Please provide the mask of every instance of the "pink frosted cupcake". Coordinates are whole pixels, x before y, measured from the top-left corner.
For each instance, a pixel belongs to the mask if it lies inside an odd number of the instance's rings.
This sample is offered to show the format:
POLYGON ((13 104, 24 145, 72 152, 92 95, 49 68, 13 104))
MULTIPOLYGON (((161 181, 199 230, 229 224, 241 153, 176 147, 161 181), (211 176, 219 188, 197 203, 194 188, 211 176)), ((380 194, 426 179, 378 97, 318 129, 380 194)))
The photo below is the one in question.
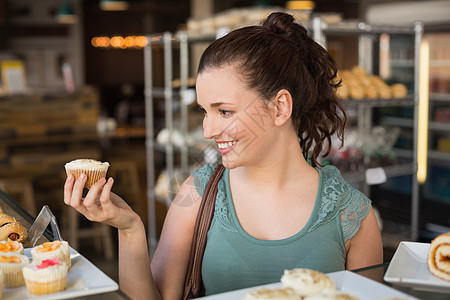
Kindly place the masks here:
POLYGON ((53 258, 36 263, 34 262, 26 266, 22 269, 26 287, 30 294, 43 295, 62 291, 66 290, 68 269, 67 265, 58 258, 53 258))
POLYGON ((109 167, 109 162, 102 162, 92 159, 77 159, 65 164, 65 167, 67 175, 71 174, 75 177, 75 181, 83 173, 87 175, 87 181, 85 185, 88 189, 96 182, 100 179, 106 177, 106 174, 109 167))

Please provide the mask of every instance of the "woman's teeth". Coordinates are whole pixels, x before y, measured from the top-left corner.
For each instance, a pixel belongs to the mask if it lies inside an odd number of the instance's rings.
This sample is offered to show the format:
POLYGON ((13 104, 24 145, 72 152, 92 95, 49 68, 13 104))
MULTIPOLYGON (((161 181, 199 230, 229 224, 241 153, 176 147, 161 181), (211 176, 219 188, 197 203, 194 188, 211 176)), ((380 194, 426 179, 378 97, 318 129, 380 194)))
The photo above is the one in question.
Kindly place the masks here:
POLYGON ((220 149, 224 149, 229 148, 237 143, 235 142, 237 141, 231 141, 233 142, 219 143, 218 144, 218 148, 220 149))

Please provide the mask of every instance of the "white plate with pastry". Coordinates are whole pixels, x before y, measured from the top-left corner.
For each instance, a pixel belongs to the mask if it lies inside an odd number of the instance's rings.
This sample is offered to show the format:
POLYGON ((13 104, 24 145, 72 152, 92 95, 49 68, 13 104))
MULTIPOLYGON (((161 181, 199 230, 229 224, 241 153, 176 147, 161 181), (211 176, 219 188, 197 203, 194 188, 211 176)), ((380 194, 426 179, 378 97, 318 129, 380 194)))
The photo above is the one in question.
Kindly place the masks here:
POLYGON ((450 282, 439 278, 431 273, 427 265, 427 259, 430 248, 430 243, 408 242, 401 242, 398 247, 394 255, 384 276, 384 280, 391 283, 416 289, 444 292, 450 293, 450 282))
MULTIPOLYGON (((326 274, 334 281, 337 291, 349 294, 361 300, 368 300, 397 297, 407 299, 417 299, 413 297, 383 284, 362 276, 350 271, 339 271, 326 274)), ((256 289, 260 289, 265 287, 270 288, 281 288, 281 282, 277 283, 254 287, 213 295, 202 298, 202 299, 215 300, 243 299, 244 296, 251 291, 256 289)))
MULTIPOLYGON (((64 299, 109 292, 114 291, 118 289, 118 284, 99 269, 88 260, 71 247, 70 250, 72 267, 70 269, 67 278, 67 287, 65 291, 39 296, 30 294, 25 286, 14 288, 3 288, 3 300, 28 299, 64 299)), ((31 248, 26 248, 23 253, 31 258, 31 248)))

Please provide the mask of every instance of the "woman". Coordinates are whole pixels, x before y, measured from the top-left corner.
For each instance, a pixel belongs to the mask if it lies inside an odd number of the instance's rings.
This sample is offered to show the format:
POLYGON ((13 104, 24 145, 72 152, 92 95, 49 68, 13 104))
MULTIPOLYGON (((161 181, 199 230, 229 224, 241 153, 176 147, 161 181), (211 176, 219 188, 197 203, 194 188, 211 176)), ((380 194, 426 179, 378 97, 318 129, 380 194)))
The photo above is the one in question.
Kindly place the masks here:
MULTIPOLYGON (((342 139, 346 118, 336 93, 336 64, 328 53, 310 38, 303 27, 295 23, 293 17, 284 13, 272 13, 262 25, 238 29, 211 44, 201 58, 196 86, 198 103, 205 113, 203 122, 204 136, 216 142, 226 168, 220 182, 213 221, 210 229, 202 267, 202 275, 207 294, 279 281, 284 269, 304 267, 326 272, 358 268, 382 262, 382 248, 380 234, 370 200, 344 181, 335 166, 319 167, 319 154, 329 152, 332 136, 336 134, 342 139)), ((119 279, 121 288, 133 298, 152 299, 181 299, 196 217, 201 196, 213 169, 212 165, 207 165, 194 172, 182 185, 167 214, 159 243, 150 266, 144 226, 138 215, 131 210, 121 198, 111 192, 114 179, 103 179, 93 185, 86 197, 82 200, 82 190, 87 177, 81 177, 75 182, 72 176, 68 177, 65 186, 65 203, 72 206, 91 220, 106 223, 119 229, 119 279), (192 205, 185 205, 187 196, 192 205)))

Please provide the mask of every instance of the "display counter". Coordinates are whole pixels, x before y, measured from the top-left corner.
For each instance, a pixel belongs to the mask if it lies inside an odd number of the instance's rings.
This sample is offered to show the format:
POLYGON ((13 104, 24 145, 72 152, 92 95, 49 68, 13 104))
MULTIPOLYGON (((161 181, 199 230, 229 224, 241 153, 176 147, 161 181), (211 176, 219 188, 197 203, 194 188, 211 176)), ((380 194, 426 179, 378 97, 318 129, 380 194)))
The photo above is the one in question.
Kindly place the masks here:
MULTIPOLYGON (((99 297, 103 299, 130 299, 124 292, 119 289, 113 291, 103 292, 106 290, 110 290, 115 284, 108 276, 95 267, 94 262, 90 262, 83 257, 81 253, 77 253, 73 248, 71 254, 73 267, 68 272, 75 272, 82 275, 80 280, 74 280, 72 283, 68 281, 68 287, 66 291, 58 294, 61 296, 56 298, 87 299, 99 299, 99 297), (85 286, 82 285, 86 283, 83 278, 94 279, 85 286), (84 293, 91 293, 87 295, 81 295, 84 293), (98 280, 98 285, 94 282, 98 280)), ((0 205, 4 213, 13 217, 28 230, 29 230, 35 219, 21 207, 9 196, 0 189, 0 205)), ((15 288, 3 289, 3 299, 17 299, 21 298, 20 294, 26 293, 25 287, 15 288)), ((36 244, 41 244, 45 242, 53 240, 53 235, 50 229, 48 228, 38 240, 36 244)), ((28 248, 32 247, 29 240, 25 239, 23 243, 26 255, 28 248)), ((46 296, 42 296, 42 299, 47 299, 54 296, 51 294, 46 296)))

